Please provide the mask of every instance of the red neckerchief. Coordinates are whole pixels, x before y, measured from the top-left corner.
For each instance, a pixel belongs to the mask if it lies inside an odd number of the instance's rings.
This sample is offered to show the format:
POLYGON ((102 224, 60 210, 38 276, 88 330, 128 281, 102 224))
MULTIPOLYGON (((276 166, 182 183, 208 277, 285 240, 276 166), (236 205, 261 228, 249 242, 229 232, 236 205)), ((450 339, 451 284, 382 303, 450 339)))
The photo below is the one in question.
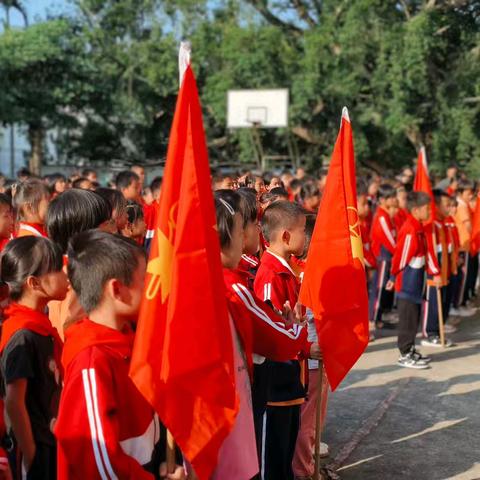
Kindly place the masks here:
POLYGON ((46 238, 47 234, 44 228, 44 224, 35 223, 31 223, 23 221, 21 221, 18 226, 18 230, 21 230, 23 225, 30 227, 37 231, 39 235, 46 238))
POLYGON ((126 328, 123 332, 97 323, 85 318, 69 327, 65 332, 65 343, 62 358, 62 363, 65 370, 72 361, 79 353, 87 348, 94 346, 103 346, 112 350, 124 358, 130 358, 133 346, 134 334, 130 328, 126 328))
POLYGON ((61 373, 63 379, 63 371, 61 367, 61 362, 63 343, 56 328, 52 324, 46 314, 17 303, 12 303, 5 309, 4 314, 6 319, 2 325, 2 331, 0 345, 0 354, 2 353, 9 341, 16 332, 23 329, 29 330, 43 336, 52 336, 54 343, 54 358, 61 373))

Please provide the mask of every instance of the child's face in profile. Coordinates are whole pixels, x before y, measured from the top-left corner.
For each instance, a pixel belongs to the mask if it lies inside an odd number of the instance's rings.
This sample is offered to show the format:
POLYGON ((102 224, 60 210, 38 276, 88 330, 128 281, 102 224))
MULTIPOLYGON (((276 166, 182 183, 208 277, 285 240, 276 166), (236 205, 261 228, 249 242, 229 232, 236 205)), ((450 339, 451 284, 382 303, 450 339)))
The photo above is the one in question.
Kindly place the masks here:
POLYGON ((14 223, 13 210, 8 205, 0 204, 0 238, 9 238, 13 232, 14 228, 14 223))
POLYGON ((387 207, 390 218, 393 218, 398 213, 399 207, 399 203, 397 198, 393 198, 395 199, 389 199, 389 202, 388 207, 387 207))
POLYGON ((253 255, 257 253, 259 249, 259 243, 260 235, 259 237, 260 230, 258 222, 249 221, 246 226, 244 230, 244 246, 243 251, 247 254, 253 255))
POLYGON ((38 287, 45 297, 52 300, 64 300, 66 296, 68 288, 68 282, 67 275, 63 269, 56 272, 51 272, 41 276, 37 278, 38 287))
POLYGON ((146 261, 143 256, 138 258, 138 265, 133 275, 131 285, 122 285, 117 305, 117 313, 121 314, 123 317, 131 319, 132 321, 137 319, 143 295, 146 269, 146 261))
POLYGON ((44 223, 46 218, 48 208, 50 201, 50 197, 49 195, 45 195, 40 201, 38 205, 38 217, 40 221, 40 223, 44 223))
POLYGON ((292 255, 300 256, 304 253, 306 238, 305 228, 306 222, 306 215, 302 215, 298 220, 294 226, 284 232, 283 237, 284 244, 287 246, 288 253, 292 255))
POLYGON ((430 217, 431 212, 431 208, 430 204, 429 204, 419 207, 415 207, 417 208, 412 209, 412 212, 417 219, 422 222, 427 221, 430 217))
POLYGON ((222 248, 222 263, 225 268, 233 269, 237 267, 241 259, 244 247, 244 238, 243 219, 240 213, 236 213, 234 219, 234 224, 231 232, 230 243, 228 246, 222 248))
POLYGON ((357 197, 357 210, 358 216, 360 219, 364 219, 368 216, 370 209, 369 203, 366 195, 361 195, 357 197))

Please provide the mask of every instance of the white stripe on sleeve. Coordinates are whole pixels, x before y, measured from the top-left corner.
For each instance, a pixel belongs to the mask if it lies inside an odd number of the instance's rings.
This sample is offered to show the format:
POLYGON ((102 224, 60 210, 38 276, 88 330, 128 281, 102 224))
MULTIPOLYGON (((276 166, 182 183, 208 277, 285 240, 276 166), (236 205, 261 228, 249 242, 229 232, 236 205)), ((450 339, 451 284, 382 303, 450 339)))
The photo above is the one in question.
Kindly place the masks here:
POLYGON ((391 231, 388 226, 384 217, 380 217, 380 224, 384 233, 391 244, 392 247, 395 248, 395 240, 391 231))

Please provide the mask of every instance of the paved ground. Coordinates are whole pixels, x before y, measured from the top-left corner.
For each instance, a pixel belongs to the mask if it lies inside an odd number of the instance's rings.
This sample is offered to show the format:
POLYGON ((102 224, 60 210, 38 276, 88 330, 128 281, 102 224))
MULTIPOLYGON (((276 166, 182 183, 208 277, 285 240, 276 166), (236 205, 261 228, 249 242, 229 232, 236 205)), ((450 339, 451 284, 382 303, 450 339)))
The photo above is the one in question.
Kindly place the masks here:
POLYGON ((449 336, 457 345, 448 349, 421 348, 422 352, 432 356, 431 370, 417 371, 397 367, 396 336, 387 336, 372 343, 338 391, 331 395, 328 410, 328 418, 323 440, 329 444, 331 449, 330 465, 335 467, 342 480, 389 480, 398 479, 421 480, 480 480, 480 315, 471 319, 464 319, 456 333, 449 336))

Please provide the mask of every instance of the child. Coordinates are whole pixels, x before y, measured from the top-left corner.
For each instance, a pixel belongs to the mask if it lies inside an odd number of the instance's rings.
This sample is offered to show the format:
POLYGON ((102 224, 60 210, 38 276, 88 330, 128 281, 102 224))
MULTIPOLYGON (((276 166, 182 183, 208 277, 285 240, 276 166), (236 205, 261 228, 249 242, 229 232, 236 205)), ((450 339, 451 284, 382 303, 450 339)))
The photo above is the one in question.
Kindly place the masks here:
POLYGON ((142 207, 135 202, 129 201, 126 206, 127 222, 125 226, 121 231, 122 235, 123 235, 132 239, 142 246, 144 241, 147 230, 142 207))
MULTIPOLYGON (((56 197, 51 203, 47 212, 46 225, 49 237, 59 245, 64 255, 65 264, 69 262, 66 256, 68 243, 77 233, 98 228, 108 231, 115 231, 115 223, 111 220, 112 213, 110 205, 99 195, 92 191, 79 189, 71 189, 56 197)), ((73 290, 70 287, 64 301, 53 301, 49 303, 49 317, 52 323, 57 329, 63 339, 64 329, 77 320, 83 318, 85 314, 73 290)))
MULTIPOLYGON (((427 286, 426 299, 424 304, 423 333, 424 337, 421 342, 422 346, 437 347, 442 347, 440 339, 439 321, 441 308, 444 325, 448 317, 448 310, 446 301, 447 287, 449 283, 450 269, 448 247, 448 233, 445 226, 445 220, 449 213, 449 209, 450 199, 447 193, 440 190, 434 190, 435 212, 435 216, 433 224, 434 232, 434 249, 438 266, 431 262, 431 268, 435 267, 435 273, 441 277, 441 283, 440 287, 434 285, 430 275, 427 280, 427 286), (441 305, 438 306, 437 288, 440 288, 441 305)), ((446 340, 445 346, 449 347, 453 344, 450 340, 446 340)))
MULTIPOLYGON (((263 255, 254 284, 255 292, 259 298, 270 304, 278 311, 283 311, 285 305, 288 301, 291 308, 295 309, 299 292, 299 282, 289 263, 291 255, 303 255, 305 243, 305 226, 306 218, 303 208, 297 204, 282 201, 270 205, 265 211, 261 221, 262 230, 269 247, 263 255)), ((292 462, 300 421, 300 405, 304 402, 305 390, 301 380, 300 364, 297 359, 286 362, 272 362, 271 370, 272 378, 268 405, 265 420, 266 424, 264 462, 262 469, 265 473, 264 480, 293 479, 292 462)))
MULTIPOLYGON (((314 458, 312 454, 315 446, 316 424, 316 411, 319 394, 319 387, 320 377, 323 375, 321 394, 322 404, 320 427, 322 430, 326 413, 328 389, 328 383, 323 369, 319 369, 319 361, 314 359, 308 361, 308 387, 307 398, 305 402, 301 407, 301 417, 299 434, 296 442, 295 453, 293 461, 293 470, 296 478, 310 478, 314 473, 314 458)), ((307 215, 305 232, 306 236, 305 252, 303 256, 303 267, 307 261, 308 250, 315 225, 316 215, 307 215)), ((318 340, 313 312, 307 308, 308 335, 308 339, 313 342, 317 342, 318 340)), ((329 455, 329 449, 327 444, 322 442, 320 445, 320 457, 326 457, 329 455)), ((365 195, 365 201, 368 203, 365 195)), ((303 278, 303 270, 301 275, 303 278)))
MULTIPOLYGON (((67 329, 64 351, 62 359, 65 370, 65 378, 55 430, 58 443, 58 475, 61 480, 78 479, 92 479, 153 480, 159 468, 159 456, 166 450, 158 448, 159 432, 159 422, 151 407, 134 385, 128 374, 133 342, 133 335, 130 324, 136 321, 142 296, 146 263, 145 255, 142 249, 131 240, 96 230, 78 234, 70 243, 68 273, 70 281, 87 316, 67 329)), ((175 478, 180 478, 178 467, 175 478)))
POLYGON ((8 196, 4 194, 0 194, 0 253, 11 239, 14 231, 14 218, 12 205, 11 200, 8 196))
POLYGON ((406 188, 402 186, 397 188, 397 195, 398 205, 399 209, 394 218, 394 222, 396 231, 399 232, 408 215, 407 204, 407 193, 406 188))
POLYGON ((14 199, 14 206, 16 210, 19 224, 16 237, 31 236, 38 236, 47 237, 46 233, 44 229, 44 223, 50 199, 50 193, 48 187, 41 181, 34 179, 29 179, 19 184, 15 190, 14 199))
POLYGON ((317 184, 310 181, 306 181, 302 186, 299 196, 301 202, 303 206, 307 211, 312 213, 316 213, 318 209, 320 204, 321 196, 320 191, 317 184))
POLYGON ((372 251, 376 259, 377 269, 374 274, 370 283, 369 296, 370 319, 379 329, 391 326, 382 321, 382 315, 384 311, 391 310, 393 303, 393 294, 385 289, 387 283, 390 275, 392 257, 395 251, 396 243, 395 238, 396 234, 392 218, 389 211, 397 202, 395 189, 388 184, 381 184, 378 190, 378 205, 376 213, 373 219, 371 234, 372 251))
MULTIPOLYGON (((425 285, 425 272, 434 275, 429 266, 430 262, 426 262, 427 252, 426 240, 422 222, 427 221, 430 216, 430 197, 422 192, 409 192, 407 206, 409 214, 399 234, 398 243, 392 261, 392 277, 388 282, 386 288, 392 291, 394 286, 397 293, 399 318, 398 345, 400 356, 397 364, 402 367, 417 369, 424 369, 429 368, 428 364, 429 358, 421 355, 415 348, 415 339, 418 329, 425 285), (395 284, 392 282, 396 276, 395 284)), ((440 276, 435 276, 432 284, 440 286, 441 280, 440 276)))
POLYGON ((51 198, 54 198, 65 191, 67 188, 67 180, 65 176, 59 173, 55 173, 47 176, 43 178, 49 189, 51 194, 51 198))
POLYGON ((6 412, 13 436, 22 456, 22 469, 27 479, 56 480, 56 449, 55 440, 51 429, 56 419, 61 386, 60 362, 62 343, 56 330, 51 324, 45 312, 47 303, 52 300, 62 300, 66 296, 68 281, 63 269, 62 254, 58 246, 46 238, 34 236, 28 236, 12 240, 4 250, 1 262, 1 278, 9 287, 12 303, 5 312, 6 320, 3 324, 0 348, 1 359, 0 365, 2 376, 2 396, 5 400, 6 412))
POLYGON ((128 222, 127 207, 127 202, 122 194, 118 190, 107 188, 99 188, 94 192, 99 195, 108 202, 112 210, 112 219, 115 223, 116 227, 116 231, 113 233, 120 233, 126 227, 128 222))
POLYGON ((472 227, 472 213, 469 205, 473 197, 473 184, 468 181, 462 181, 458 183, 457 192, 457 211, 455 215, 455 222, 459 233, 460 247, 460 254, 463 264, 463 277, 460 296, 461 298, 460 305, 465 307, 470 298, 469 291, 469 286, 471 283, 473 262, 470 255, 470 246, 472 227))
POLYGON ((94 185, 88 178, 84 177, 80 177, 78 178, 72 182, 72 187, 73 189, 94 190, 94 185))

